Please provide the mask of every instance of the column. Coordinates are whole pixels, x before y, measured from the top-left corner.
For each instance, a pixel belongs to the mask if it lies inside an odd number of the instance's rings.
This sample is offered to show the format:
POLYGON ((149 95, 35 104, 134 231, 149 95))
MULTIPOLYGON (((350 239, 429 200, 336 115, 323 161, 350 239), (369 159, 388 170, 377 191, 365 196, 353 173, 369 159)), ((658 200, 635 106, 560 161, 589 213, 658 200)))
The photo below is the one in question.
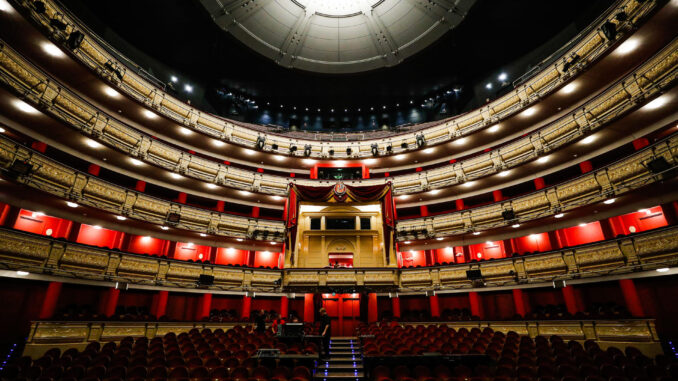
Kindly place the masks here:
POLYGON ((138 192, 145 192, 146 184, 146 182, 141 180, 137 180, 135 187, 135 190, 138 192))
POLYGON ((439 300, 437 295, 433 295, 429 296, 430 309, 430 313, 432 318, 438 318, 440 317, 440 313, 439 300))
POLYGON ((105 298, 106 302, 104 311, 104 315, 108 317, 114 315, 117 305, 119 297, 120 290, 115 288, 108 288, 107 294, 105 298))
POLYGON ((304 293, 304 310, 303 321, 306 322, 310 322, 310 323, 314 322, 314 304, 313 297, 314 299, 314 294, 310 293, 306 293, 305 295, 304 293))
POLYGON ((251 316, 251 297, 250 297, 246 295, 243 298, 242 305, 241 318, 245 319, 249 319, 251 316))
POLYGON ((580 162, 579 165, 581 173, 584 174, 592 171, 593 169, 592 163, 591 162, 587 160, 587 161, 580 162))
POLYGON ((459 199, 455 200, 456 209, 459 210, 463 210, 465 209, 464 200, 462 199, 459 199))
POLYGON ((402 316, 401 315, 400 301, 398 296, 391 298, 392 307, 392 311, 393 317, 398 319, 402 316))
POLYGON ((571 286, 567 286, 561 289, 562 291, 567 310, 571 315, 575 315, 576 313, 580 311, 578 307, 577 298, 574 292, 574 288, 571 286))
POLYGON ((249 250, 248 253, 247 261, 246 265, 249 267, 254 267, 256 252, 253 250, 249 250))
POLYGON ((156 310, 154 311, 156 318, 159 318, 166 315, 166 311, 169 293, 168 291, 159 291, 157 297, 157 303, 156 310))
POLYGON ((287 296, 283 296, 281 297, 280 306, 280 315, 281 315, 283 319, 287 319, 289 307, 289 301, 287 296))
POLYGON ((216 202, 218 203, 217 204, 215 210, 219 212, 224 213, 225 211, 225 201, 220 200, 216 202))
POLYGON ((636 139, 632 142, 633 146, 636 151, 641 149, 649 145, 649 141, 648 139, 643 137, 644 138, 640 138, 636 139))
POLYGON ((504 200, 503 195, 501 190, 494 190, 492 193, 494 202, 500 202, 504 200))
POLYGON ((425 260, 425 265, 428 266, 433 266, 435 265, 435 261, 433 253, 433 250, 429 249, 428 250, 424 250, 425 260))
POLYGON ((212 298, 212 294, 210 293, 204 293, 206 294, 202 294, 199 306, 198 317, 197 315, 196 320, 201 320, 205 318, 208 318, 210 314, 212 298))
POLYGON ((50 282, 48 285, 39 316, 39 319, 49 319, 53 317, 62 287, 62 282, 50 282))
POLYGON ((516 314, 520 315, 521 317, 525 317, 527 313, 526 307, 525 307, 523 291, 522 289, 514 289, 512 290, 514 302, 516 314))
POLYGON ((369 293, 368 296, 368 323, 377 322, 378 320, 377 296, 377 294, 375 293, 369 293))
POLYGON ((90 164, 87 171, 90 174, 94 176, 99 176, 100 172, 100 166, 99 166, 95 164, 90 164))
POLYGON ((540 190, 545 188, 545 181, 542 177, 538 177, 533 180, 534 182, 535 191, 536 190, 540 190))
POLYGON ((481 302, 478 292, 472 291, 473 292, 469 292, 469 299, 471 312, 472 316, 478 316, 481 320, 484 319, 484 313, 481 302))
POLYGON ((620 279, 619 282, 626 304, 628 310, 633 317, 644 317, 644 312, 635 285, 632 279, 620 279))

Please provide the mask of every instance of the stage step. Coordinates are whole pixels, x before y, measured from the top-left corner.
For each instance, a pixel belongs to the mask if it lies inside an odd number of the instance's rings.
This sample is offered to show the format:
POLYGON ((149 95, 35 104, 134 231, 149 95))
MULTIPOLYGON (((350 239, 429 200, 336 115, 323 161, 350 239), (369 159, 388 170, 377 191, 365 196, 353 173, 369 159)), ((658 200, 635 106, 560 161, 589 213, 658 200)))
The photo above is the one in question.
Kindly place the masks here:
POLYGON ((314 372, 314 381, 362 381, 365 377, 362 361, 362 352, 357 338, 353 337, 333 337, 330 341, 330 352, 328 358, 317 362, 314 372))

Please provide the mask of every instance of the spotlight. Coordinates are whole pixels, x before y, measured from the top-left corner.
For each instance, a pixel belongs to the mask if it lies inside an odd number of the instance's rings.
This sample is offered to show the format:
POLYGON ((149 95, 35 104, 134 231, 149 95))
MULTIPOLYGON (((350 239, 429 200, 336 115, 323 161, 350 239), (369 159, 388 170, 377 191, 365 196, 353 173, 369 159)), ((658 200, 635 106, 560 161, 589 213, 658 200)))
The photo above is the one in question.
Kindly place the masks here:
POLYGON ((74 50, 78 49, 82 43, 84 39, 84 34, 81 32, 76 30, 76 31, 71 32, 66 42, 66 46, 67 45, 69 49, 74 50))
POLYGON ((346 153, 349 157, 352 153, 352 149, 349 147, 347 147, 346 152, 346 153))
POLYGON ((424 134, 420 134, 416 136, 416 143, 418 148, 419 148, 423 147, 426 143, 425 139, 423 135, 424 134))
POLYGON ((606 23, 601 26, 601 30, 607 39, 611 41, 615 40, 617 35, 616 25, 613 23, 609 21, 606 22, 606 23))
POLYGON ((371 151, 373 156, 378 156, 379 154, 378 146, 376 143, 371 145, 371 151))
POLYGON ((61 31, 65 31, 67 27, 67 24, 60 20, 56 19, 51 19, 50 22, 50 26, 51 26, 61 31))
POLYGON ((297 147, 296 145, 291 145, 293 146, 290 146, 289 150, 292 154, 293 153, 297 151, 297 147))
POLYGON ((311 151, 312 151, 311 145, 305 145, 304 150, 304 155, 305 157, 309 157, 311 155, 311 151))
POLYGON ((43 1, 34 1, 33 4, 33 6, 37 14, 44 14, 46 11, 46 7, 43 1))
POLYGON ((265 144, 265 138, 261 136, 258 136, 256 142, 256 147, 260 150, 262 150, 264 148, 265 144))

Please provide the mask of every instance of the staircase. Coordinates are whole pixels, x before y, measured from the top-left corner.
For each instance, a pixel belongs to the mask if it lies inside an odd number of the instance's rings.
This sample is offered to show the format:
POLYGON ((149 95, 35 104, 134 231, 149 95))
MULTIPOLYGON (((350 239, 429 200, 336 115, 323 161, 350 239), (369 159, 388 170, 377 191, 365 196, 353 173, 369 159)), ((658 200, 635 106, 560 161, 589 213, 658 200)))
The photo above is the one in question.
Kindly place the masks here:
POLYGON ((313 376, 316 381, 362 381, 364 374, 361 347, 356 337, 335 337, 330 340, 330 355, 328 359, 324 360, 319 360, 313 376))

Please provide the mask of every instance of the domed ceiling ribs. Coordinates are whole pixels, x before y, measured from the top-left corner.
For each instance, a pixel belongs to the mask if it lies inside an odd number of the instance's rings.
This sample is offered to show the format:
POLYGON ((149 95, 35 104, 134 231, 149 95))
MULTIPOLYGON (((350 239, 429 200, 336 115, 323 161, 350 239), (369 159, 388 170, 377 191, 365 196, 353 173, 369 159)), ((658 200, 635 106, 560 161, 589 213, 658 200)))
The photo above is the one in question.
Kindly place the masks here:
POLYGON ((234 0, 230 1, 214 0, 201 0, 202 4, 210 13, 215 23, 254 50, 285 67, 325 73, 348 73, 365 71, 395 65, 428 46, 462 21, 476 0, 234 0))

